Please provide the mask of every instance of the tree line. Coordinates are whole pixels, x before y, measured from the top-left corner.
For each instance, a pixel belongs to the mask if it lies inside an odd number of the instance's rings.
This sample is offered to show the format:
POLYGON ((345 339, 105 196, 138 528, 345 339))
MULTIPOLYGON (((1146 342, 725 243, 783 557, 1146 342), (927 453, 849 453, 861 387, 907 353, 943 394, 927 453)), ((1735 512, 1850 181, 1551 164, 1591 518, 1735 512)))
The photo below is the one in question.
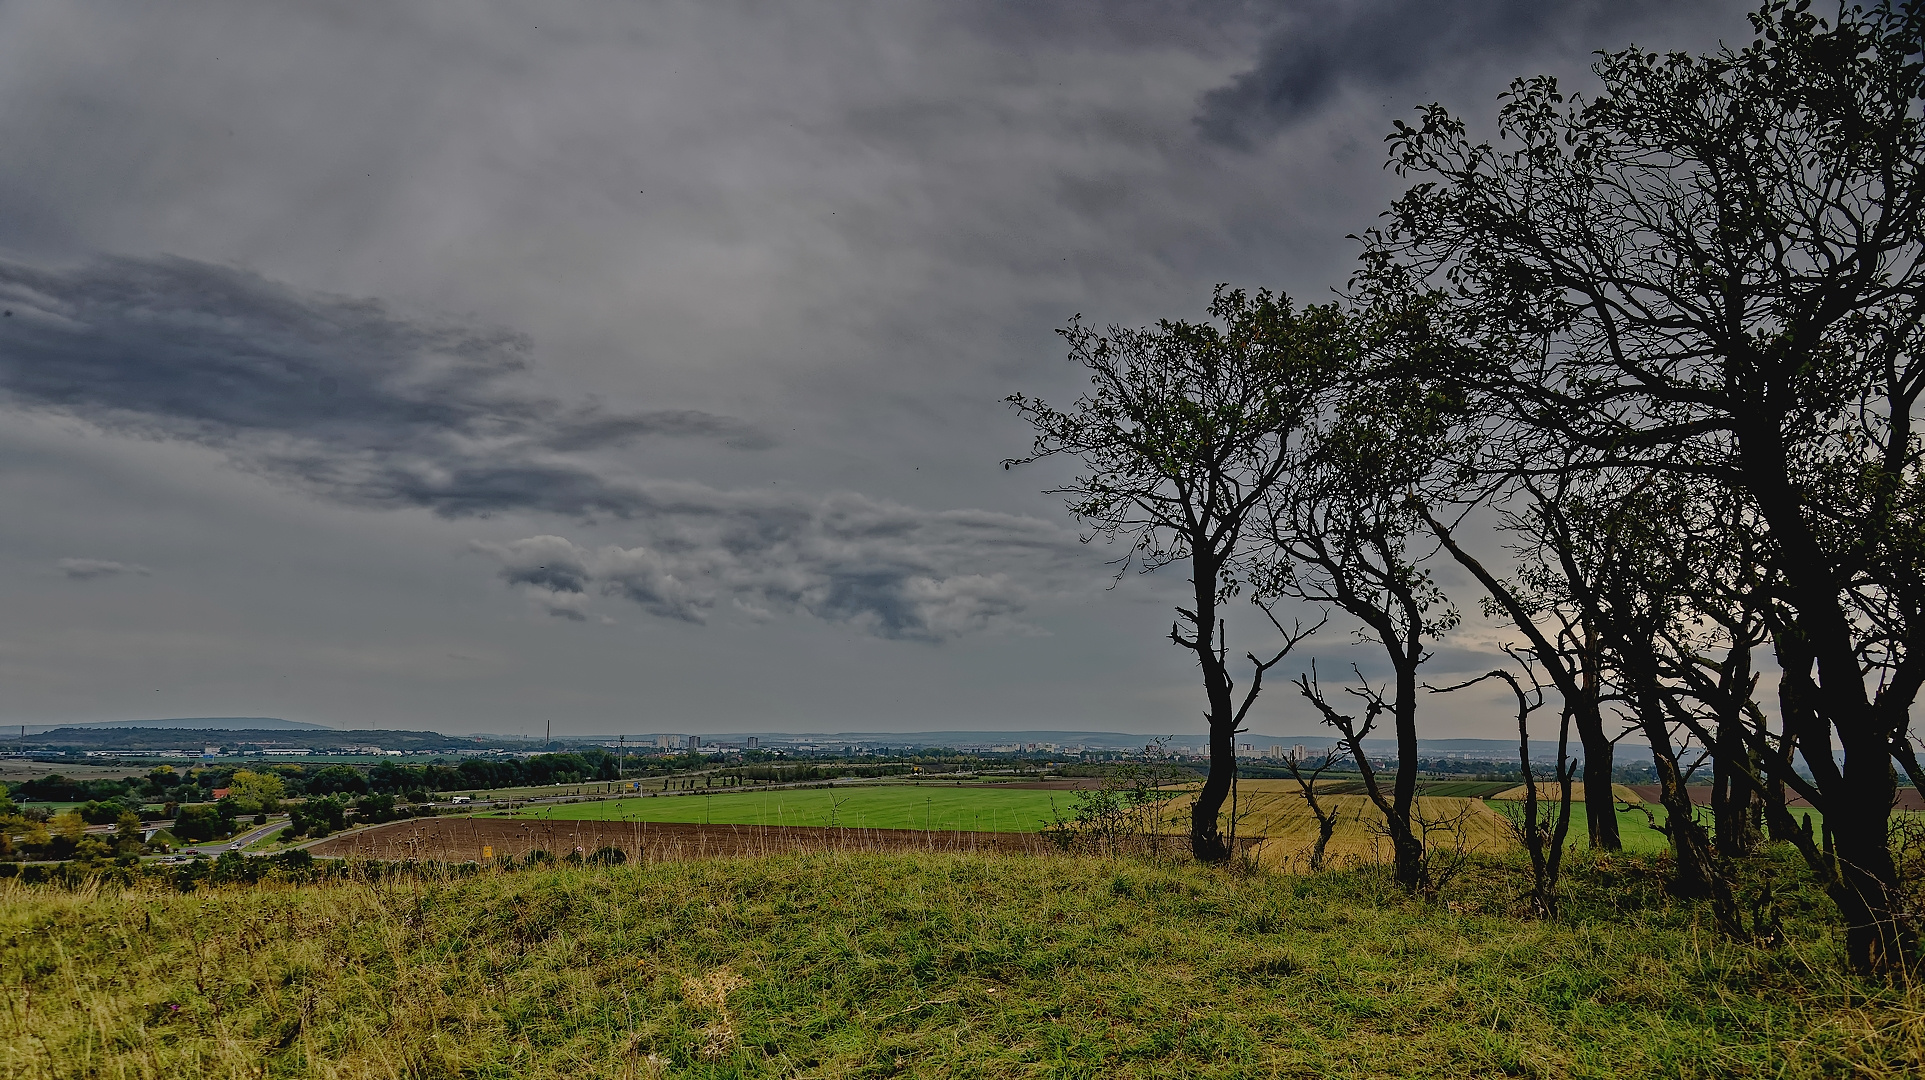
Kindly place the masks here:
POLYGON ((1180 565, 1194 585, 1168 634, 1201 668, 1213 766, 1191 819, 1191 850, 1204 860, 1229 857, 1218 822, 1235 773, 1235 737, 1272 670, 1320 625, 1282 624, 1280 603, 1339 616, 1384 655, 1388 679, 1304 670, 1291 686, 1342 739, 1388 826, 1398 881, 1415 890, 1433 883, 1416 793, 1418 720, 1432 694, 1424 668, 1471 598, 1515 632, 1506 663, 1484 677, 1514 700, 1525 773, 1533 718, 1555 719, 1557 799, 1530 807, 1533 862, 1549 903, 1575 785, 1593 847, 1618 846, 1611 780, 1614 741, 1626 733, 1650 743, 1674 850, 1671 888, 1707 899, 1735 934, 1732 869, 1767 837, 1792 844, 1838 906, 1853 967, 1884 971, 1919 957, 1919 934, 1890 845, 1899 773, 1925 788, 1908 721, 1925 672, 1925 495, 1918 428, 1925 319, 1925 7, 1914 0, 1814 15, 1807 0, 1771 0, 1751 15, 1752 42, 1699 55, 1627 49, 1600 56, 1595 96, 1568 95, 1548 76, 1513 81, 1487 141, 1439 104, 1389 132, 1389 166, 1411 184, 1361 240, 1359 268, 1329 304, 1219 286, 1205 321, 1098 330, 1076 319, 1061 331, 1091 387, 1064 409, 1021 394, 1009 401, 1037 430, 1032 451, 1006 467, 1061 455, 1081 466, 1059 492, 1090 538, 1120 543, 1119 573, 1180 565), (1283 635, 1278 650, 1232 658, 1224 614, 1241 597, 1283 635), (1711 822, 1701 823, 1684 785, 1701 758, 1713 772, 1711 822), (1454 598, 1437 581, 1445 563, 1477 582, 1479 596, 1454 598), (1373 768, 1362 742, 1385 735, 1398 745, 1388 769, 1373 768), (1794 797, 1822 814, 1818 836, 1799 827, 1794 797))

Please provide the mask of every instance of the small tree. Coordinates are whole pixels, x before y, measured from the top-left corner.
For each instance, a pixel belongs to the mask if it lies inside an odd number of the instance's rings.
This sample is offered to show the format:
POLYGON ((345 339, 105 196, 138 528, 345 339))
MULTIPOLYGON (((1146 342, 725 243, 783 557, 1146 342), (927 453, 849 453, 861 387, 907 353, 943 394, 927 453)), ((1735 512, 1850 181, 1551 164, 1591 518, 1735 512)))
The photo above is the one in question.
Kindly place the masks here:
POLYGON ((1336 805, 1326 806, 1319 797, 1316 788, 1324 773, 1342 760, 1341 756, 1327 752, 1306 775, 1304 764, 1294 756, 1285 759, 1285 763, 1318 827, 1318 834, 1311 850, 1308 869, 1312 872, 1319 872, 1324 868, 1327 848, 1339 822, 1339 811, 1336 805))
POLYGON ((1299 681, 1299 690, 1344 737, 1365 776, 1366 787, 1385 816, 1400 884, 1412 889, 1432 889, 1416 808, 1418 675, 1432 641, 1455 627, 1460 616, 1426 569, 1420 491, 1432 482, 1462 435, 1460 397, 1420 376, 1432 343, 1421 311, 1370 309, 1352 327, 1360 346, 1342 380, 1334 406, 1314 427, 1302 465, 1289 483, 1273 489, 1258 529, 1266 545, 1257 583, 1258 597, 1288 596, 1345 612, 1357 621, 1359 639, 1381 646, 1393 672, 1388 697, 1363 679, 1350 692, 1366 700, 1366 716, 1357 722, 1329 704, 1312 679, 1299 681), (1398 763, 1389 794, 1381 794, 1362 747, 1363 732, 1375 726, 1378 716, 1390 717, 1398 763))
POLYGON ((280 800, 287 795, 283 778, 273 773, 257 772, 243 769, 235 772, 228 785, 230 798, 234 800, 235 809, 241 814, 272 813, 279 809, 280 800))
MULTIPOLYGON (((1536 665, 1527 661, 1524 665, 1532 680, 1532 688, 1527 692, 1513 673, 1499 668, 1456 685, 1438 688, 1439 693, 1463 689, 1490 679, 1503 680, 1516 699, 1519 754, 1524 795, 1520 813, 1504 815, 1514 834, 1525 847, 1534 873, 1530 901, 1532 913, 1542 918, 1555 918, 1558 904, 1557 888, 1571 813, 1572 785, 1578 764, 1567 756, 1572 715, 1568 707, 1563 713, 1559 729, 1554 775, 1558 793, 1556 806, 1547 813, 1540 813, 1540 801, 1530 748, 1529 719, 1545 702, 1545 691, 1536 674, 1536 665)), ((1518 659, 1516 652, 1508 650, 1514 659, 1518 659)))
POLYGON ((1070 344, 1069 358, 1088 372, 1092 387, 1066 412, 1020 394, 1008 400, 1038 432, 1030 456, 1004 461, 1005 468, 1059 455, 1076 458, 1086 471, 1052 493, 1065 495, 1068 508, 1088 529, 1082 540, 1127 541, 1117 573, 1149 572, 1177 562, 1188 565, 1192 605, 1180 608, 1168 637, 1195 657, 1204 677, 1211 771, 1192 809, 1191 848, 1201 861, 1223 861, 1231 854, 1218 822, 1236 773, 1235 734, 1261 689, 1262 675, 1300 639, 1286 635, 1284 647, 1265 662, 1250 654, 1255 670, 1240 704, 1235 698, 1221 607, 1241 591, 1245 533, 1253 515, 1297 459, 1297 437, 1332 372, 1343 369, 1350 340, 1346 319, 1335 306, 1293 308, 1287 298, 1218 288, 1209 309, 1213 323, 1159 322, 1155 328, 1098 333, 1075 321, 1060 332, 1070 344))

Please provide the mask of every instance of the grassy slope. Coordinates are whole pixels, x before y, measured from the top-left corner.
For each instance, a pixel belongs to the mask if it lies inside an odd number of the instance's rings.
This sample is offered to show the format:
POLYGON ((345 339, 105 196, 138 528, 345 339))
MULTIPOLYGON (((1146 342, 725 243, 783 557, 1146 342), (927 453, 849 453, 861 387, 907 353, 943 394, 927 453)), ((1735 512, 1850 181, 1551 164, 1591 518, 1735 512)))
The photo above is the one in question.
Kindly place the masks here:
POLYGON ((1461 878, 1439 905, 1402 898, 1375 872, 1241 878, 1195 868, 1065 859, 819 856, 493 875, 447 881, 76 894, 0 886, 0 971, 12 993, 0 1027, 0 1075, 19 1076, 617 1077, 622 1076, 1710 1076, 1917 1075, 1925 1066, 1925 997, 1848 981, 1821 923, 1794 916, 1792 946, 1771 952, 1723 943, 1701 927, 1702 910, 1667 902, 1633 859, 1586 869, 1571 923, 1550 925, 1514 918, 1515 874, 1494 864, 1461 878))
POLYGON ((623 820, 733 824, 923 829, 1004 832, 1040 832, 1051 813, 1052 800, 1068 814, 1074 792, 929 785, 720 791, 716 794, 608 800, 522 810, 513 815, 568 820, 623 820))

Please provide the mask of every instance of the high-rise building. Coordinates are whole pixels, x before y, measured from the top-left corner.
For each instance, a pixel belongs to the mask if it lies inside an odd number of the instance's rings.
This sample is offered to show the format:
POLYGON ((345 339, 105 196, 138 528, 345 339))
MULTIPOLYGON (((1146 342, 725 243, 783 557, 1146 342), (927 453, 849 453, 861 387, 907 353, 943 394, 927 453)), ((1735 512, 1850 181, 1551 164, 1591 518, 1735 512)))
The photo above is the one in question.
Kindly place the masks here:
POLYGON ((698 751, 702 745, 700 736, 690 735, 687 741, 687 747, 690 752, 698 751))
POLYGON ((746 749, 759 749, 759 737, 755 737, 751 736, 746 739, 746 749))

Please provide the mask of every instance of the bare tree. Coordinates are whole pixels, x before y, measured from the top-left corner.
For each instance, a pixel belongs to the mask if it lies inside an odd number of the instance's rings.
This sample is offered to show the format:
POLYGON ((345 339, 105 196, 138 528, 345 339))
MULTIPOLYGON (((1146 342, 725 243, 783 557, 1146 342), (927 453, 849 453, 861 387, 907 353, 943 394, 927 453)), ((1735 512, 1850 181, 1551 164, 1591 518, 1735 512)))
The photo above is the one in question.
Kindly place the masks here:
POLYGON ((1310 854, 1309 868, 1313 873, 1324 869, 1327 847, 1339 823, 1339 808, 1335 805, 1326 806, 1317 793, 1316 786, 1327 771, 1344 759, 1328 751, 1306 775, 1302 763, 1294 756, 1286 759, 1286 765, 1318 827, 1318 834, 1310 854))
POLYGON ((1464 689, 1492 678, 1504 681, 1516 699, 1520 765, 1524 786, 1521 814, 1505 817, 1514 834, 1525 847, 1533 870, 1533 886, 1530 898, 1533 913, 1546 919, 1556 917, 1561 863, 1571 815, 1572 785, 1578 764, 1567 756, 1572 715, 1568 707, 1562 713, 1554 775, 1559 799, 1549 815, 1540 814, 1537 784, 1530 751, 1529 717, 1545 704, 1545 690, 1536 675, 1535 664, 1507 649, 1531 676, 1532 688, 1527 692, 1513 673, 1500 668, 1451 686, 1435 689, 1440 693, 1464 689))

